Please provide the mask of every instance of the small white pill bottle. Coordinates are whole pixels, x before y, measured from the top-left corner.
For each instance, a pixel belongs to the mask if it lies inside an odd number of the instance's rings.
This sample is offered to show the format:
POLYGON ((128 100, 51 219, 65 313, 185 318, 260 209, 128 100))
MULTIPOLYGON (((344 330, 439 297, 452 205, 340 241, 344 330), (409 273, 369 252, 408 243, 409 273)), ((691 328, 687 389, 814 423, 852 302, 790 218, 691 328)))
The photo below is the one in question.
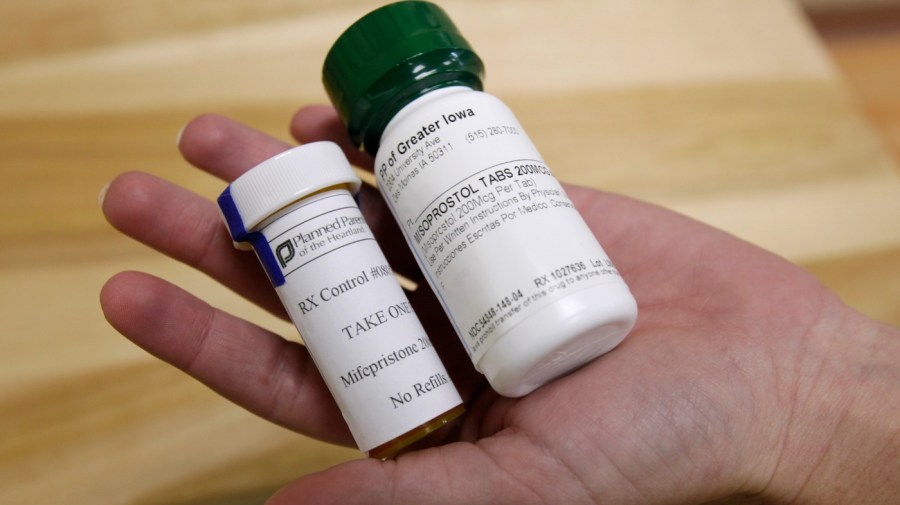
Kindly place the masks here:
POLYGON ((499 394, 519 397, 615 348, 633 327, 637 312, 636 303, 624 281, 508 107, 482 90, 483 64, 443 10, 432 3, 415 1, 390 4, 365 15, 340 36, 324 59, 323 82, 353 141, 375 156, 375 172, 380 189, 430 285, 446 311, 472 361, 499 394))
POLYGON ((238 248, 252 247, 262 264, 343 415, 360 450, 375 458, 386 459, 463 413, 462 400, 362 216, 353 195, 360 189, 360 181, 337 145, 329 142, 317 142, 294 148, 261 163, 233 181, 217 200, 230 233, 238 248))

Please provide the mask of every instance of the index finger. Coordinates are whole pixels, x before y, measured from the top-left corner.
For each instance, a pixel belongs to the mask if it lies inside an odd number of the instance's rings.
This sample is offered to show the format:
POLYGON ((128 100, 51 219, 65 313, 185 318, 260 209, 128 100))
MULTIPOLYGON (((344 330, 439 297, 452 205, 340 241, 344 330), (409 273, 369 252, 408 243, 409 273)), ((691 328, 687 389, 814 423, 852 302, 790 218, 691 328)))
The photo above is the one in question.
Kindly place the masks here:
POLYGON ((184 127, 179 137, 178 147, 185 160, 197 167, 228 182, 232 181, 254 166, 288 149, 293 146, 272 137, 260 131, 218 114, 204 114, 195 118, 184 127))
POLYGON ((323 140, 332 141, 341 147, 349 161, 356 166, 371 171, 373 167, 373 160, 369 155, 353 145, 344 125, 333 107, 322 105, 314 105, 301 108, 291 120, 290 129, 292 136, 301 143, 306 143, 323 140))

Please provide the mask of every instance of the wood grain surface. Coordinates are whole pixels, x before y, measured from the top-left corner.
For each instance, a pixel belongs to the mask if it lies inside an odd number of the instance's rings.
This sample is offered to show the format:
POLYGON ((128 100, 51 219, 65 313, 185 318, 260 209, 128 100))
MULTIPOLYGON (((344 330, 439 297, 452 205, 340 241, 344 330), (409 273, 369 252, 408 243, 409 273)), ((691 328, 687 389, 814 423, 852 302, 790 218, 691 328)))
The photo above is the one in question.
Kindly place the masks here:
MULTIPOLYGON (((97 297, 104 280, 120 270, 137 269, 172 280, 213 303, 290 337, 293 327, 265 315, 208 279, 117 234, 101 216, 96 198, 103 185, 123 170, 142 170, 173 180, 205 196, 217 196, 225 184, 188 167, 174 149, 176 134, 191 117, 206 111, 222 112, 287 140, 286 123, 299 106, 326 101, 318 76, 325 51, 343 29, 377 4, 360 0, 176 1, 38 0, 0 3, 0 262, 0 504, 257 504, 285 481, 359 455, 290 433, 237 408, 179 372, 147 356, 105 324, 97 297)), ((846 33, 829 40, 830 54, 801 11, 782 0, 631 1, 627 0, 447 0, 444 5, 488 65, 487 88, 511 105, 560 179, 644 198, 707 222, 805 265, 860 311, 900 325, 900 180, 891 153, 900 152, 900 32, 846 33)))

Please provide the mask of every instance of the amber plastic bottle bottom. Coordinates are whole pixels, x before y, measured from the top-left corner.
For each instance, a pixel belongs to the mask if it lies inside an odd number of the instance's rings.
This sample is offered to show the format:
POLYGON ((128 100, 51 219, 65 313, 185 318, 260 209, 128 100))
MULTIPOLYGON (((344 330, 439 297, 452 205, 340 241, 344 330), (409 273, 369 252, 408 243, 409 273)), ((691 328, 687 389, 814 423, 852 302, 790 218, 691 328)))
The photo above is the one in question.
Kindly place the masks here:
POLYGON ((420 440, 445 425, 465 412, 465 406, 461 404, 452 409, 417 427, 387 442, 372 449, 367 453, 369 457, 384 460, 397 456, 402 450, 415 442, 420 440))

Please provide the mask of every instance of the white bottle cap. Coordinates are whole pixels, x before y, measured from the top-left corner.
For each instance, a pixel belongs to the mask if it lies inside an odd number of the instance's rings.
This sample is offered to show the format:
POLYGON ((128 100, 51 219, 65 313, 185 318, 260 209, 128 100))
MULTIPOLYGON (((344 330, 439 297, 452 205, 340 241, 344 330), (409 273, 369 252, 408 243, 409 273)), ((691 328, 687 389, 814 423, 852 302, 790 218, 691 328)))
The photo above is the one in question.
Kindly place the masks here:
POLYGON ((238 243, 246 241, 251 230, 277 211, 306 196, 332 186, 347 185, 354 194, 361 188, 361 181, 352 168, 340 148, 335 143, 322 141, 303 145, 283 152, 257 165, 233 181, 217 200, 233 240, 238 243))

